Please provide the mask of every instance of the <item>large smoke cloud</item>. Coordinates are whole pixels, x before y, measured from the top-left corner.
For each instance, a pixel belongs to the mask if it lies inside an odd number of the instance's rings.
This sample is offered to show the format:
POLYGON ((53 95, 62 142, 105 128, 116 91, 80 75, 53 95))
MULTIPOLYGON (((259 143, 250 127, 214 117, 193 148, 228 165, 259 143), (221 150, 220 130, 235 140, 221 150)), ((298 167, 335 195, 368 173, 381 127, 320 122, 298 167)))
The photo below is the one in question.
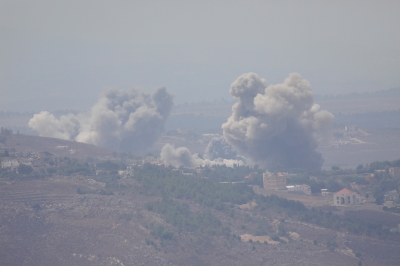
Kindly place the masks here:
POLYGON ((314 104, 312 90, 309 82, 296 73, 291 74, 280 84, 267 86, 266 81, 254 73, 248 73, 243 75, 231 84, 230 94, 239 101, 232 106, 232 114, 222 126, 224 137, 239 153, 266 167, 276 165, 293 168, 320 169, 323 163, 322 155, 316 151, 317 143, 314 137, 314 132, 319 129, 323 129, 330 124, 334 117, 329 111, 321 111, 319 105, 314 104))
POLYGON ((164 163, 169 164, 176 167, 182 166, 189 167, 194 167, 202 165, 220 165, 224 164, 230 167, 232 167, 234 164, 239 165, 245 164, 242 161, 238 160, 229 159, 217 158, 213 160, 200 158, 197 154, 192 154, 187 147, 182 147, 176 148, 170 144, 166 144, 161 151, 160 156, 164 163))
POLYGON ((39 132, 41 136, 51 137, 77 141, 114 149, 137 152, 143 152, 154 143, 163 131, 165 122, 171 111, 173 104, 172 97, 163 86, 150 94, 137 89, 132 89, 127 91, 115 89, 107 89, 100 96, 97 102, 91 109, 90 114, 80 114, 76 115, 72 114, 64 115, 59 118, 48 112, 43 112, 36 114, 28 123, 31 128, 39 132))

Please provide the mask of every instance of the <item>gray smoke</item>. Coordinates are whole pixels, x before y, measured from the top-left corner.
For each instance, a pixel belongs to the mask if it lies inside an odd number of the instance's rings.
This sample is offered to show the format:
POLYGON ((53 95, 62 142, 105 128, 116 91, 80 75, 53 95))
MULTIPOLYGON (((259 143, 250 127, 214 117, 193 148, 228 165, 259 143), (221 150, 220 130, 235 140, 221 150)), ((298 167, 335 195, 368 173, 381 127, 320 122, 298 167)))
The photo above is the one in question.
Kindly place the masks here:
POLYGON ((237 153, 231 145, 226 141, 224 137, 215 137, 211 139, 206 148, 204 155, 205 158, 213 160, 218 158, 231 159, 237 159, 237 153))
POLYGON ((323 160, 321 154, 316 151, 317 143, 314 137, 314 131, 325 128, 330 124, 334 117, 331 113, 320 109, 319 105, 314 104, 312 89, 309 82, 296 73, 292 73, 280 84, 267 86, 266 81, 254 73, 245 73, 233 82, 230 89, 230 94, 239 101, 232 106, 232 114, 222 126, 224 137, 240 154, 250 158, 253 162, 261 164, 265 167, 277 165, 292 168, 301 168, 313 170, 322 168, 323 160))
POLYGON ((169 164, 176 167, 182 166, 189 167, 193 167, 205 165, 211 166, 212 165, 221 165, 225 164, 226 166, 233 167, 234 164, 238 164, 243 165, 244 163, 239 160, 235 160, 219 158, 213 160, 207 159, 203 159, 198 156, 198 154, 192 154, 187 147, 182 147, 176 148, 170 144, 166 144, 161 151, 160 156, 164 163, 169 164))
POLYGON ((43 112, 34 115, 27 125, 38 132, 42 136, 51 137, 87 143, 109 148, 142 153, 155 142, 163 131, 165 122, 170 113, 173 106, 172 95, 168 93, 164 87, 162 87, 149 94, 137 89, 132 89, 127 91, 115 89, 107 89, 100 95, 98 100, 92 108, 89 114, 73 114, 63 115, 59 118, 48 112, 43 112))

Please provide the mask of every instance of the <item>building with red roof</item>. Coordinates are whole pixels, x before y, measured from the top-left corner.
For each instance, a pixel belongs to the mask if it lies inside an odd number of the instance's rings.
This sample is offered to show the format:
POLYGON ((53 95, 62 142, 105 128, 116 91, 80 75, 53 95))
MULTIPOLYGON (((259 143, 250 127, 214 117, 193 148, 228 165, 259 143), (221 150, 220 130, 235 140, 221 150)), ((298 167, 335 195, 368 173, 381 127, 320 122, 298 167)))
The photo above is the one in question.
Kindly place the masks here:
POLYGON ((362 202, 362 197, 355 192, 352 191, 346 188, 343 189, 335 193, 334 194, 334 205, 339 206, 345 206, 359 204, 362 202))

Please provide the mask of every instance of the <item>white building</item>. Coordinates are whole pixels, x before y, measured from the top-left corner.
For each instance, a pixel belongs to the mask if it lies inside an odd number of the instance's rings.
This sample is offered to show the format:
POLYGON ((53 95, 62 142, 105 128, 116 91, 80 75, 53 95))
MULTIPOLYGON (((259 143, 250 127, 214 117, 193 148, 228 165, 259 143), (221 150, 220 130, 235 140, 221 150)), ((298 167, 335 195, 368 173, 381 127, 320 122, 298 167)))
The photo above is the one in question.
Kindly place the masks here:
POLYGON ((55 148, 58 150, 68 150, 68 146, 56 146, 55 148))
POLYGON ((361 196, 354 192, 346 188, 344 188, 338 192, 334 193, 333 199, 334 201, 334 205, 339 206, 355 205, 358 204, 362 203, 362 196, 361 196))
POLYGON ((311 190, 310 186, 306 184, 301 184, 303 185, 296 185, 286 186, 288 192, 301 192, 308 195, 311 195, 311 190))
POLYGON ((346 125, 345 127, 345 131, 348 132, 356 132, 357 130, 357 129, 356 125, 346 125))
POLYGON ((328 191, 328 189, 321 189, 321 195, 324 196, 332 196, 333 194, 333 193, 328 191))
POLYGON ((17 159, 6 159, 1 162, 1 167, 4 168, 10 168, 12 170, 16 169, 19 165, 19 163, 17 159))

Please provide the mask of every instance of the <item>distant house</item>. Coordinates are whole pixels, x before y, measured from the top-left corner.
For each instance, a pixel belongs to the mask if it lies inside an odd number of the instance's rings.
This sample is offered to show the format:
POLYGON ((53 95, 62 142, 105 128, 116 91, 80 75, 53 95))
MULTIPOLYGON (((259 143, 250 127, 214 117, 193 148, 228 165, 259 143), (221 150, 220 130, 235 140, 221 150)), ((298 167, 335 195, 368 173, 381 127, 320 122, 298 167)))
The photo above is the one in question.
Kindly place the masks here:
POLYGON ((321 189, 321 195, 324 196, 329 196, 333 195, 333 193, 328 191, 328 189, 321 189))
POLYGON ((201 174, 204 170, 204 168, 199 167, 195 167, 197 168, 195 169, 198 174, 201 174))
POLYGON ((383 174, 387 173, 386 172, 386 170, 375 170, 374 173, 378 175, 383 174))
POLYGON ((267 172, 263 173, 263 183, 264 189, 268 189, 269 190, 274 189, 272 190, 281 189, 285 190, 286 188, 286 180, 287 174, 282 172, 279 172, 275 174, 270 172, 267 172))
POLYGON ((354 182, 353 182, 350 184, 351 188, 351 189, 360 191, 364 189, 365 187, 365 185, 358 184, 354 182))
POLYGON ((124 170, 119 170, 118 173, 121 177, 126 177, 128 175, 128 171, 124 170))
POLYGON ((58 150, 68 150, 68 146, 56 146, 55 148, 58 150))
POLYGON ((246 177, 245 175, 244 179, 249 180, 253 179, 256 175, 258 173, 254 172, 249 173, 246 177))
POLYGON ((193 176, 193 173, 187 173, 182 170, 182 172, 181 170, 182 175, 187 176, 193 176))
POLYGON ((288 192, 299 192, 303 193, 307 195, 311 195, 311 188, 310 186, 306 184, 301 184, 303 185, 296 185, 286 186, 288 192))
POLYGON ((363 197, 352 191, 346 188, 343 189, 335 193, 334 194, 333 198, 334 202, 334 205, 339 206, 343 206, 354 205, 362 203, 363 199, 363 197))
POLYGON ((384 198, 385 202, 390 201, 393 203, 397 204, 399 201, 399 192, 395 191, 397 190, 394 190, 390 191, 384 194, 384 198))
POLYGON ((357 126, 355 125, 346 125, 345 128, 345 132, 350 132, 352 133, 357 131, 357 126))
POLYGON ((389 174, 392 176, 400 176, 400 167, 391 167, 393 168, 389 168, 389 174))
POLYGON ((17 159, 6 159, 1 162, 1 167, 3 168, 7 168, 12 170, 16 169, 19 165, 19 163, 17 159))

